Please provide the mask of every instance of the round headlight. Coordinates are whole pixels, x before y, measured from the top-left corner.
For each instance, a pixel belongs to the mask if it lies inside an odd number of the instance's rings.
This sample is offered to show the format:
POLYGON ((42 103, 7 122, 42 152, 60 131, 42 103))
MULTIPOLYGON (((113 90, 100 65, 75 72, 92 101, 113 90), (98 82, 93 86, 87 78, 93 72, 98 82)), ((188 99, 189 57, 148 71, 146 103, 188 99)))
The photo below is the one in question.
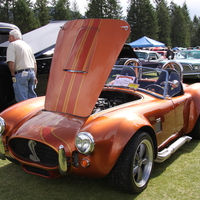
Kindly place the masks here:
POLYGON ((5 122, 3 118, 1 116, 0 118, 0 134, 2 134, 4 132, 5 128, 5 122))
POLYGON ((199 70, 200 69, 200 65, 194 65, 194 70, 199 70))
POLYGON ((87 154, 91 153, 94 149, 94 141, 93 137, 90 133, 86 132, 82 132, 78 134, 75 139, 75 144, 78 151, 82 154, 87 154))

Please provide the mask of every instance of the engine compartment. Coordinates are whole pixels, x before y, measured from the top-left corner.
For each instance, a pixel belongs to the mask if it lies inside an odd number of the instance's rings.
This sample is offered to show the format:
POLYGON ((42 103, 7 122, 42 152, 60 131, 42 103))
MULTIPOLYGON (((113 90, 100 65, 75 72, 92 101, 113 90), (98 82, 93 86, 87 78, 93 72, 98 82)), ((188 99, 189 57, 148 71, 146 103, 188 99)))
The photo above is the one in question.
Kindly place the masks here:
POLYGON ((99 112, 107 109, 113 107, 126 103, 137 100, 141 99, 141 97, 136 94, 132 92, 121 91, 111 90, 103 90, 100 95, 98 99, 92 112, 92 114, 97 113, 99 112))

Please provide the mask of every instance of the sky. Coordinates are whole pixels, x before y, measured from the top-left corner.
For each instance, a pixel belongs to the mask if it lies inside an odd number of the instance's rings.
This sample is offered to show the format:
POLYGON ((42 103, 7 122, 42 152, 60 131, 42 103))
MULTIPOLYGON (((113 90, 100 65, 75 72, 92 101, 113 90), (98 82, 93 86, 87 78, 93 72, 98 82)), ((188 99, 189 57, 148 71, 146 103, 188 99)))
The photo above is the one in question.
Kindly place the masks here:
MULTIPOLYGON (((184 2, 186 2, 190 15, 191 19, 193 20, 194 15, 200 16, 200 8, 199 10, 200 4, 200 0, 167 0, 168 4, 169 5, 171 1, 172 1, 178 5, 182 6, 184 2)), ((80 14, 84 14, 86 9, 84 8, 86 8, 89 1, 87 0, 76 0, 79 10, 82 13, 80 14)), ((129 5, 128 1, 130 0, 117 0, 122 3, 119 4, 123 7, 123 12, 125 16, 126 14, 126 10, 128 5, 129 5)), ((155 0, 150 0, 152 3, 153 5, 153 1, 155 0)), ((70 2, 72 2, 75 0, 70 0, 70 2)))

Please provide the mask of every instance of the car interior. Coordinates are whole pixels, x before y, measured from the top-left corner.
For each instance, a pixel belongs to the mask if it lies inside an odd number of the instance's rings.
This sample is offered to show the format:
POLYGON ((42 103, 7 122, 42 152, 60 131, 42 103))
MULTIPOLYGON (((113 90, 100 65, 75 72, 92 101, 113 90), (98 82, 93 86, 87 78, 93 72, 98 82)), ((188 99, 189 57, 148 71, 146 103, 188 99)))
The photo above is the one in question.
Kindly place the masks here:
POLYGON ((158 94, 163 95, 164 93, 164 87, 166 79, 166 73, 168 72, 168 79, 167 92, 168 96, 173 97, 183 95, 183 88, 180 77, 178 73, 175 69, 171 69, 169 68, 165 69, 167 72, 163 71, 158 74, 154 74, 158 72, 152 72, 154 71, 147 73, 148 72, 143 73, 141 78, 137 78, 136 72, 135 72, 134 68, 129 66, 124 66, 121 70, 113 69, 108 79, 107 83, 108 85, 121 86, 127 86, 131 83, 137 84, 140 88, 152 91, 158 94), (130 77, 134 77, 134 79, 132 78, 130 77), (127 85, 124 84, 126 83, 127 85))

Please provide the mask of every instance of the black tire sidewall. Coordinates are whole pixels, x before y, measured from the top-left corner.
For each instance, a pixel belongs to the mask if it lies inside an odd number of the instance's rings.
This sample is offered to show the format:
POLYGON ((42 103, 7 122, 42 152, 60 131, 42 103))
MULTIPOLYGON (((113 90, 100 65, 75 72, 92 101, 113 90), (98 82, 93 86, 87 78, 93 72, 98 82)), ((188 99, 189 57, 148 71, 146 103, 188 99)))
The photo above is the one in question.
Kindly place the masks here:
POLYGON ((151 143, 153 155, 152 156, 154 160, 154 145, 152 140, 149 134, 145 132, 138 132, 133 136, 127 144, 111 172, 111 180, 112 185, 116 188, 129 193, 141 193, 147 186, 152 170, 153 166, 153 161, 151 171, 149 175, 149 177, 145 184, 141 187, 138 187, 133 179, 133 168, 134 158, 139 145, 142 141, 147 140, 151 143))

